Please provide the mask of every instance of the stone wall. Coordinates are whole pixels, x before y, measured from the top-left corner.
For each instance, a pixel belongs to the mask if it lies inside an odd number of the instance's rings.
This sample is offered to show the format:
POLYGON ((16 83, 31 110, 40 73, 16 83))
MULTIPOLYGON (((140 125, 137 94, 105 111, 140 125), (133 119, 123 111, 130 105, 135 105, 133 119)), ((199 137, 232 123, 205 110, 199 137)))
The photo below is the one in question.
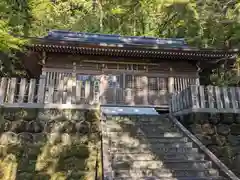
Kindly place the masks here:
POLYGON ((64 110, 50 109, 46 110, 32 109, 23 109, 13 108, 11 109, 1 109, 0 118, 0 128, 1 132, 0 141, 0 179, 9 180, 71 180, 81 180, 79 179, 93 180, 95 177, 95 171, 97 154, 100 158, 100 153, 97 153, 100 146, 98 125, 99 121, 99 114, 94 111, 72 110, 64 110))
POLYGON ((178 118, 182 124, 192 132, 196 137, 200 139, 202 143, 206 145, 214 154, 238 176, 240 177, 240 115, 234 114, 219 114, 197 113, 193 113, 195 114, 186 115, 178 118))

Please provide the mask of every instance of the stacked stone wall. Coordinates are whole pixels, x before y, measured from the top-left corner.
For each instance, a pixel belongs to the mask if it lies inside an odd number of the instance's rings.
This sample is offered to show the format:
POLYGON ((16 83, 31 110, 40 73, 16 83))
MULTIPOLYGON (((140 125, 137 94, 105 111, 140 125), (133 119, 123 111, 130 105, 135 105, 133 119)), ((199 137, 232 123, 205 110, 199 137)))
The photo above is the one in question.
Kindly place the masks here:
MULTIPOLYGON (((24 109, 13 108, 9 109, 1 109, 0 118, 0 130, 1 134, 0 139, 0 179, 7 180, 81 180, 92 180, 95 178, 96 158, 100 157, 99 149, 100 145, 99 137, 99 115, 97 111, 75 110, 64 110, 50 109, 46 110, 36 109, 24 109)), ((102 172, 97 172, 100 177, 102 172)))
POLYGON ((240 114, 220 114, 198 113, 187 115, 179 117, 178 118, 183 125, 189 130, 205 145, 226 165, 238 176, 240 177, 240 114))

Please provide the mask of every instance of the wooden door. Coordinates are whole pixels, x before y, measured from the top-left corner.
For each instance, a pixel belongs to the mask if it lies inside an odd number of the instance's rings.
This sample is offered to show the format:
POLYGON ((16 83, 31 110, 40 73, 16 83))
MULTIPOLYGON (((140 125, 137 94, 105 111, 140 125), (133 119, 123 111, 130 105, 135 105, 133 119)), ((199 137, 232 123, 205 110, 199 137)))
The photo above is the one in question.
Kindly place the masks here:
POLYGON ((148 100, 148 77, 146 76, 135 76, 134 83, 135 87, 134 85, 134 104, 137 105, 149 105, 148 100))
POLYGON ((105 75, 102 75, 100 82, 101 80, 100 90, 101 88, 100 96, 101 94, 101 103, 104 104, 114 105, 115 104, 124 104, 123 95, 123 77, 122 75, 118 75, 104 74, 105 75))
POLYGON ((157 106, 163 105, 167 105, 168 103, 168 98, 167 81, 168 83, 167 78, 161 77, 157 77, 151 76, 153 77, 148 77, 148 96, 149 104, 157 106))

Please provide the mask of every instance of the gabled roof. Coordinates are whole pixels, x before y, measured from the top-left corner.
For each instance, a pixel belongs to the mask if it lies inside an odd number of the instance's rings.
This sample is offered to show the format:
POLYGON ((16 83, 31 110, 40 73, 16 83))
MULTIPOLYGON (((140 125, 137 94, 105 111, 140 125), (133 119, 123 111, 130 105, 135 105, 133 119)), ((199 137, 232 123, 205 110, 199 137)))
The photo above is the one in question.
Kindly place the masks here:
POLYGON ((32 44, 27 47, 35 51, 40 51, 62 53, 72 53, 76 54, 87 55, 127 57, 146 58, 163 59, 173 59, 198 60, 204 60, 225 58, 229 58, 236 54, 239 50, 227 50, 205 49, 200 49, 189 47, 184 39, 172 38, 157 38, 151 37, 133 36, 129 36, 111 35, 105 34, 83 33, 79 32, 63 31, 56 30, 54 31, 50 31, 46 37, 40 38, 32 38, 32 44))
POLYGON ((188 48, 187 44, 184 39, 176 38, 160 38, 141 36, 124 36, 107 34, 87 33, 78 32, 64 31, 54 30, 56 31, 50 31, 47 36, 44 37, 44 39, 61 41, 65 41, 82 43, 100 45, 106 46, 106 45, 118 47, 135 47, 133 46, 139 47, 141 46, 146 48, 147 47, 151 47, 155 49, 160 47, 165 48, 188 48))

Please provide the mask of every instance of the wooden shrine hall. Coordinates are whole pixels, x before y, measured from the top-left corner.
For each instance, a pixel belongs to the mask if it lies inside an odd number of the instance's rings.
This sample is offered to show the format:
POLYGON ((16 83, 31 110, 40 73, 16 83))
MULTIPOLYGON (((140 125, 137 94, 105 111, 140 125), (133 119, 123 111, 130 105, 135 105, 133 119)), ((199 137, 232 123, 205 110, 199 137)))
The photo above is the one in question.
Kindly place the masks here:
POLYGON ((50 83, 54 88, 54 93, 59 90, 58 84, 62 79, 69 78, 75 81, 81 82, 81 88, 75 88, 75 92, 81 90, 81 93, 86 94, 86 87, 88 87, 89 94, 92 98, 96 98, 97 92, 100 103, 106 105, 150 106, 164 108, 168 108, 169 100, 171 93, 180 91, 191 85, 200 85, 200 73, 204 72, 206 76, 214 67, 222 62, 230 64, 234 63, 235 59, 236 51, 232 50, 224 50, 198 49, 188 46, 184 39, 144 37, 125 36, 101 34, 83 33, 55 30, 57 31, 50 31, 47 36, 40 38, 30 38, 31 44, 27 46, 29 51, 23 60, 25 67, 30 71, 33 76, 38 77, 43 74, 46 79, 46 92, 50 83))

